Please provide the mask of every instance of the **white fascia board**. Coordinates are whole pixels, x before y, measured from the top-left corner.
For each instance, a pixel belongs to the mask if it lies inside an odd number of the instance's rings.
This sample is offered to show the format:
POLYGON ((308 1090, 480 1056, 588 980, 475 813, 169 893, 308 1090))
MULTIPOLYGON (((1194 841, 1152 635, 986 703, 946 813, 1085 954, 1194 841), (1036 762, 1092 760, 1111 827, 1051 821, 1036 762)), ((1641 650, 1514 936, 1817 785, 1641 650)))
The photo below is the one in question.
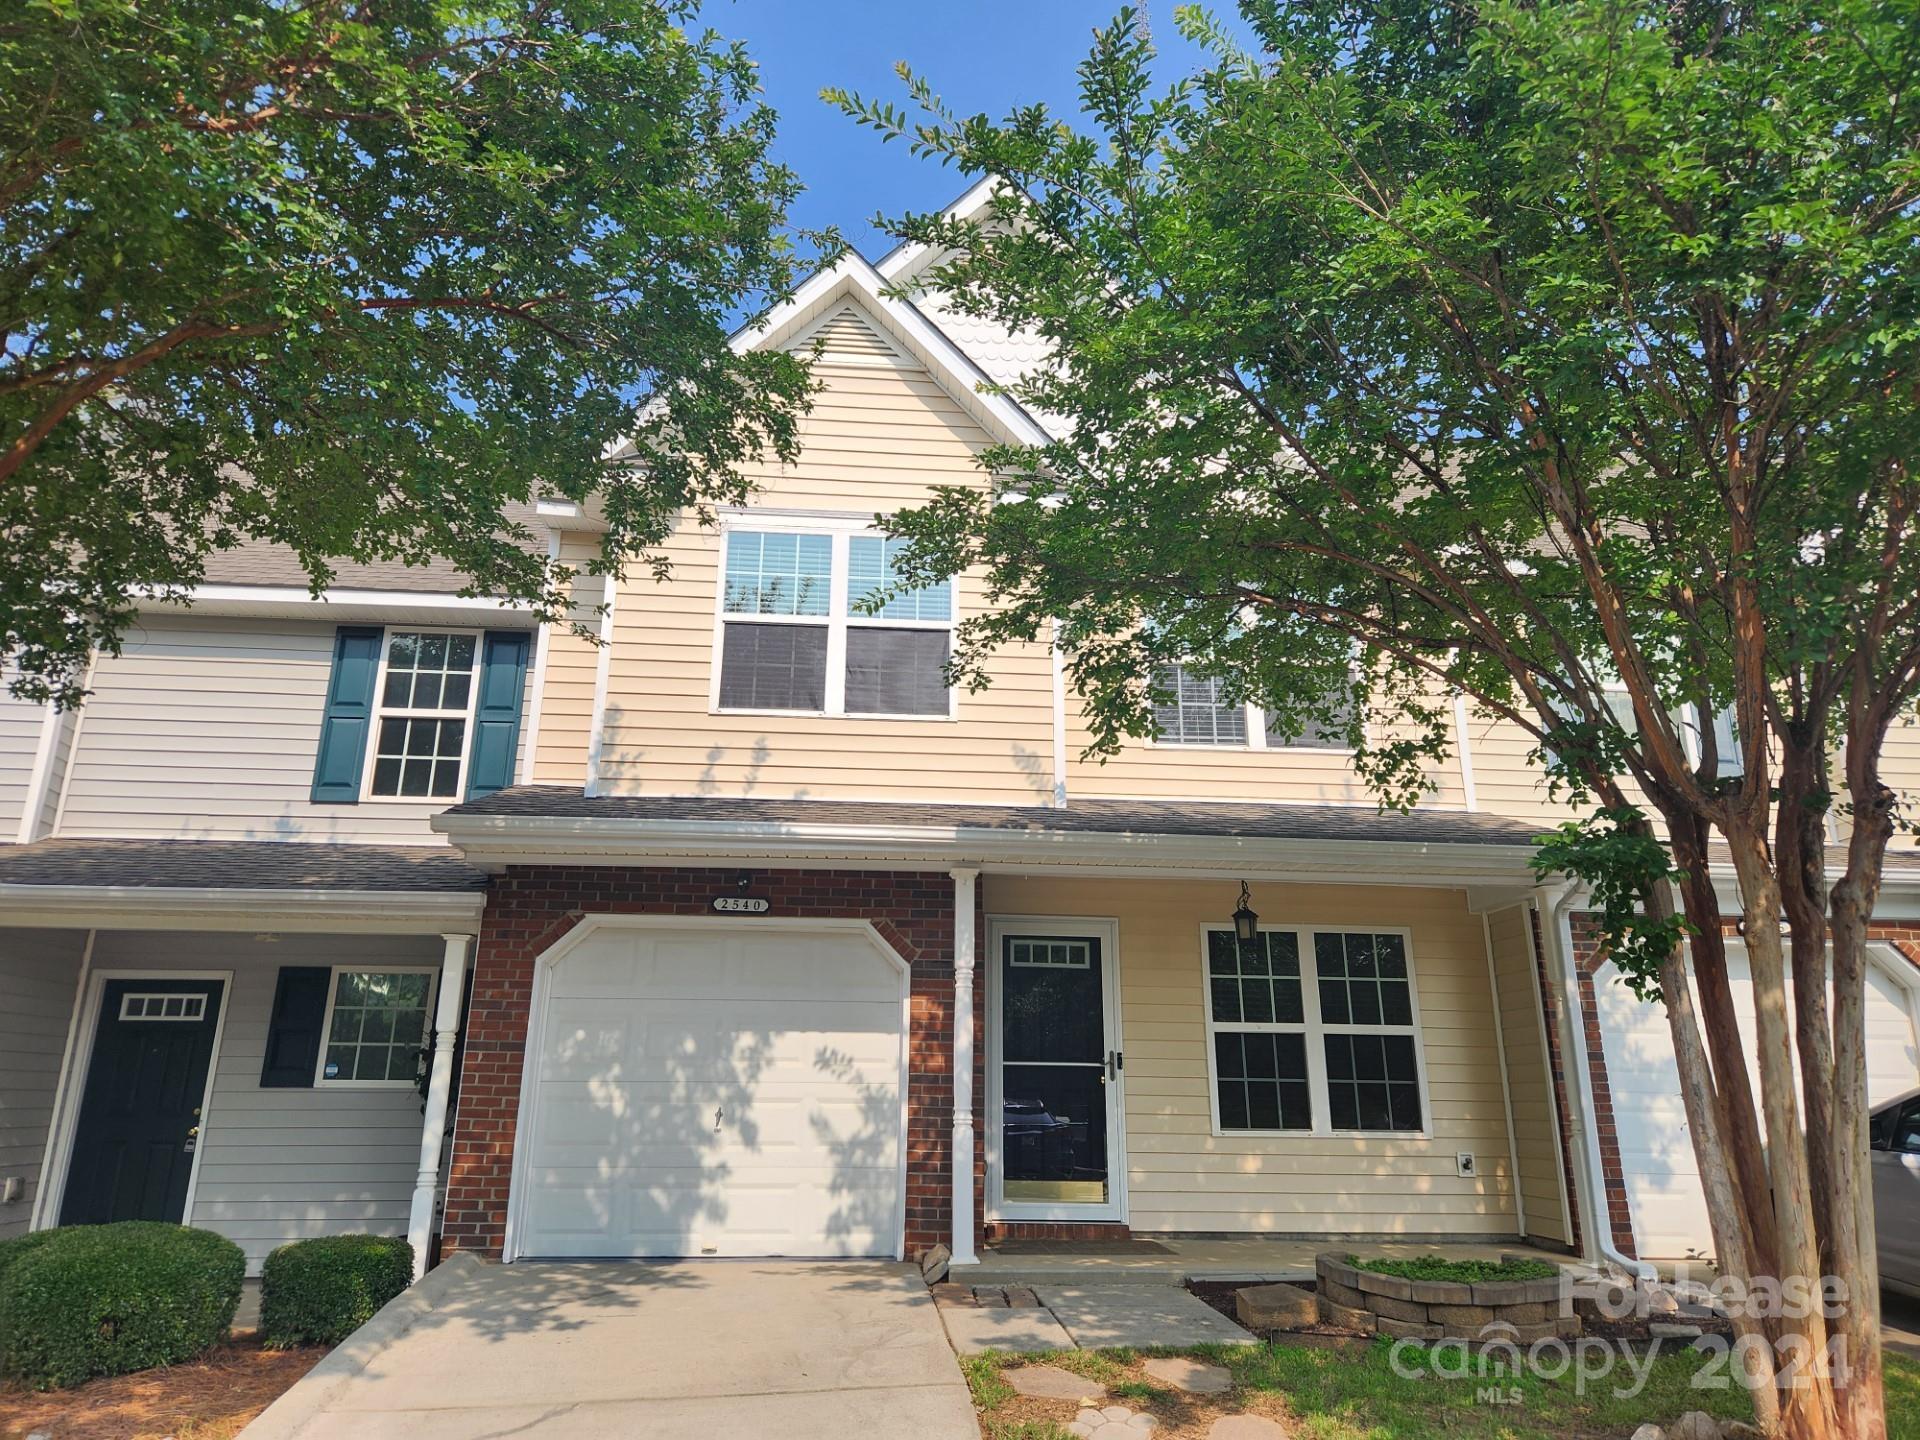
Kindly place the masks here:
POLYGON ((141 609, 148 613, 190 614, 263 618, 322 618, 332 620, 441 618, 443 623, 483 621, 508 628, 531 628, 538 621, 532 609, 488 596, 468 597, 438 592, 333 588, 316 595, 304 587, 218 584, 195 587, 183 602, 149 594, 137 598, 141 609))
POLYGON ((349 890, 0 884, 0 926, 25 927, 332 933, 429 934, 476 930, 486 899, 482 892, 409 892, 349 890))
MULTIPOLYGON (((978 180, 961 195, 942 210, 943 219, 969 220, 990 204, 1001 188, 997 177, 986 176, 978 180)), ((876 270, 890 283, 909 270, 925 256, 928 247, 919 242, 907 241, 895 246, 876 263, 876 270)))
POLYGON ((431 821, 476 865, 560 863, 589 858, 604 863, 648 863, 706 856, 804 863, 831 862, 883 868, 945 869, 962 863, 993 871, 1061 867, 1083 875, 1102 869, 1122 876, 1156 872, 1184 876, 1340 879, 1344 882, 1452 886, 1526 877, 1530 846, 1282 839, 1257 837, 1122 834, 1078 831, 1012 831, 973 826, 944 827, 442 815, 431 821))

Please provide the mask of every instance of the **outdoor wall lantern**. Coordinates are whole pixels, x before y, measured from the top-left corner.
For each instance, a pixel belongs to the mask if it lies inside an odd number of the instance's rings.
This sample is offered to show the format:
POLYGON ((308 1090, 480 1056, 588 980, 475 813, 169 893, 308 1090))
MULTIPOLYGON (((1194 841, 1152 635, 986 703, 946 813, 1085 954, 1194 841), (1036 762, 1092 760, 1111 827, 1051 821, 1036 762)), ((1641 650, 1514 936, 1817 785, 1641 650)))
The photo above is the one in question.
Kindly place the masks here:
POLYGON ((1250 905, 1250 891, 1247 883, 1243 879, 1238 907, 1233 913, 1232 918, 1236 939, 1243 946, 1257 941, 1259 918, 1250 905))

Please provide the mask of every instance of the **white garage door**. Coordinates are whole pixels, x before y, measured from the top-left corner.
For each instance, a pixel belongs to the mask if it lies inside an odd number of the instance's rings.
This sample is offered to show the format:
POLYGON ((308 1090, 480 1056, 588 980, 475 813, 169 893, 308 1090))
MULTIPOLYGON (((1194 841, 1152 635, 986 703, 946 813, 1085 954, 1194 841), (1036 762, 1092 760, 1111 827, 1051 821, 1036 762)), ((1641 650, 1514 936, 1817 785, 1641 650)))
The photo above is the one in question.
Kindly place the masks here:
POLYGON ((895 1256, 901 1241, 903 971, 860 932, 600 925, 552 960, 540 1033, 515 1248, 526 1256, 895 1256))
MULTIPOLYGON (((1641 1257, 1655 1259, 1712 1256, 1714 1247, 1680 1089, 1666 1013, 1662 1007, 1637 1001, 1607 964, 1596 974, 1596 995, 1622 1166, 1641 1257)), ((1920 1063, 1907 991, 1875 962, 1869 965, 1866 1024, 1869 1102, 1874 1103, 1920 1084, 1920 1063)), ((1730 980, 1742 1033, 1751 1058, 1754 1033, 1752 985, 1743 951, 1728 950, 1730 980)), ((1759 1096, 1759 1073, 1749 1065, 1756 1103, 1759 1096)))

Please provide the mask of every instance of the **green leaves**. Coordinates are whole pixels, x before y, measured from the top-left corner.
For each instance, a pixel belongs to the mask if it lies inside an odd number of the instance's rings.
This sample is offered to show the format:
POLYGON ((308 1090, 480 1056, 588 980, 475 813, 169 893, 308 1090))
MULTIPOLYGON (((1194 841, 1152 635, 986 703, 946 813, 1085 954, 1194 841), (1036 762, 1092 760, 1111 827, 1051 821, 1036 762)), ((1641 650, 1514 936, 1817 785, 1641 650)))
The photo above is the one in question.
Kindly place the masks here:
MULTIPOLYGON (((998 214, 970 221, 907 215, 895 230, 949 257, 925 277, 957 310, 1050 340, 1058 359, 1010 387, 1024 405, 1067 422, 1055 443, 988 454, 995 500, 952 497, 892 520, 932 573, 979 564, 1001 609, 963 627, 962 660, 1057 625, 1100 752, 1151 728, 1151 666, 1178 658, 1298 728, 1331 693, 1361 691, 1354 767, 1386 804, 1411 804, 1454 741, 1451 695, 1528 733, 1559 792, 1603 817, 1551 851, 1627 897, 1664 875, 1624 827, 1633 813, 1765 841, 1777 784, 1823 792, 1834 753, 1869 757, 1852 782, 1872 792, 1880 744, 1920 691, 1920 481, 1920 192, 1918 0, 1791 0, 1741 7, 1501 0, 1475 5, 1247 0, 1264 53, 1249 58, 1200 13, 1180 14, 1210 58, 1178 86, 1153 88, 1145 30, 1126 10, 1097 35, 1082 69, 1082 115, 958 116, 917 76, 908 93, 922 114, 842 95, 848 113, 964 171, 1004 182, 998 214), (1734 713, 1745 766, 1719 765, 1715 718, 1734 713)), ((1647 956, 1664 940, 1621 922, 1620 942, 1647 956)))
POLYGON ((190 588, 213 551, 253 536, 291 545, 320 587, 337 560, 454 560, 482 592, 564 613, 567 572, 548 563, 514 520, 534 494, 595 501, 608 519, 603 570, 655 544, 684 503, 743 498, 740 464, 767 448, 788 453, 808 382, 792 357, 732 353, 728 317, 793 276, 783 214, 798 182, 767 156, 773 126, 742 48, 686 30, 694 8, 680 0, 507 0, 129 5, 116 0, 65 0, 32 8, 0 35, 0 462, 0 515, 10 560, 0 578, 17 691, 74 702, 90 647, 115 647, 136 587, 190 588))

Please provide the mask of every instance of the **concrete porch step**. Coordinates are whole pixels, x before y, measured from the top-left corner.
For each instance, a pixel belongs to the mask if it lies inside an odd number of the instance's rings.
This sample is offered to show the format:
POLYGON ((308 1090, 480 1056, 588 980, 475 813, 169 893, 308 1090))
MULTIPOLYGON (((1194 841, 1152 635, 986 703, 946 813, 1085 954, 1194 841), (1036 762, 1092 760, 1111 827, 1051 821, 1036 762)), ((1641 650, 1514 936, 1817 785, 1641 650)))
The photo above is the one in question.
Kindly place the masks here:
POLYGON ((1315 1279, 1312 1266, 1252 1271, 1242 1266, 1210 1265, 1177 1257, 1154 1263, 1107 1267, 1069 1256, 1019 1255, 1003 1257, 984 1256, 976 1266, 955 1266, 950 1274, 955 1282, 973 1286, 1042 1285, 1047 1284, 1081 1286, 1120 1285, 1125 1286, 1164 1285, 1178 1287, 1191 1280, 1248 1284, 1299 1283, 1315 1279))

